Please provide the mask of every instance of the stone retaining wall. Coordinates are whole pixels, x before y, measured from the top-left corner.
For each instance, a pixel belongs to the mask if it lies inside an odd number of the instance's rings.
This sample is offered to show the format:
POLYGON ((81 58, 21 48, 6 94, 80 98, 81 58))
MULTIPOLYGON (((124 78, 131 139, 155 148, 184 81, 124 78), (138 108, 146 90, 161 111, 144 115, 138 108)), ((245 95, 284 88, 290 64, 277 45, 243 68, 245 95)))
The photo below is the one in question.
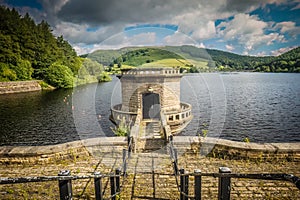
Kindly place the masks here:
MULTIPOLYGON (((173 142, 174 146, 178 149, 179 154, 187 152, 199 153, 202 155, 207 155, 211 157, 216 157, 226 159, 233 159, 238 160, 243 159, 260 160, 262 161, 283 160, 300 162, 300 143, 263 143, 265 144, 239 142, 221 139, 197 137, 181 136, 175 136, 173 142)), ((90 156, 88 155, 104 152, 122 152, 122 148, 127 148, 127 141, 126 137, 105 137, 103 138, 95 138, 79 141, 77 141, 61 144, 45 146, 4 146, 0 147, 0 163, 22 163, 27 162, 31 163, 35 162, 42 163, 46 163, 55 160, 60 160, 68 157, 85 156, 90 156)))
POLYGON ((227 159, 250 159, 254 160, 258 159, 266 161, 273 160, 278 160, 283 159, 287 160, 300 161, 300 143, 252 143, 240 142, 222 139, 212 138, 194 137, 178 136, 174 138, 174 146, 178 148, 179 150, 184 151, 188 149, 194 152, 200 152, 201 155, 205 155, 227 159), (188 143, 190 145, 188 148, 188 143))
POLYGON ((100 150, 104 152, 110 152, 117 151, 122 152, 122 149, 126 147, 127 142, 125 137, 113 137, 109 138, 95 138, 79 141, 70 142, 62 144, 42 146, 4 146, 0 147, 0 163, 10 164, 27 163, 46 163, 51 162, 57 160, 62 160, 66 158, 71 158, 91 156, 95 152, 100 150))
POLYGON ((22 81, 4 82, 0 82, 0 94, 18 93, 22 92, 39 91, 42 89, 38 81, 34 80, 35 81, 22 81))

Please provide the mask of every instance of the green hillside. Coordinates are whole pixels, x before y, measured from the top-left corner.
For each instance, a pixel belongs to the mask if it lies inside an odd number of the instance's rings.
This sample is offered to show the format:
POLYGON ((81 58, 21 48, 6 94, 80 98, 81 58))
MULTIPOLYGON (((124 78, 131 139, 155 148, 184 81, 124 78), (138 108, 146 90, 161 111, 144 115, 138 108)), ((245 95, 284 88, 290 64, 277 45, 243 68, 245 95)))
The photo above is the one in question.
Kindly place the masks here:
POLYGON ((146 63, 150 63, 156 61, 167 59, 183 59, 182 57, 172 52, 168 51, 158 48, 144 48, 140 49, 128 52, 122 55, 120 61, 127 65, 136 66, 134 67, 140 66, 146 63))
POLYGON ((184 71, 190 72, 211 71, 253 71, 276 72, 300 72, 300 68, 299 64, 300 58, 299 47, 292 50, 277 57, 273 56, 258 57, 254 56, 246 56, 218 50, 198 48, 194 46, 183 45, 185 46, 146 47, 131 47, 118 50, 99 50, 89 55, 89 58, 95 60, 108 67, 108 70, 115 70, 116 67, 121 68, 124 66, 142 67, 147 66, 162 66, 177 67, 184 71))
POLYGON ((195 72, 204 71, 208 69, 207 64, 207 60, 202 59, 198 59, 190 57, 186 58, 182 53, 174 51, 164 47, 130 47, 126 48, 123 48, 119 50, 98 50, 88 55, 83 55, 106 66, 108 71, 110 71, 114 73, 118 73, 122 68, 139 67, 160 67, 164 66, 171 67, 175 67, 191 72, 195 72))

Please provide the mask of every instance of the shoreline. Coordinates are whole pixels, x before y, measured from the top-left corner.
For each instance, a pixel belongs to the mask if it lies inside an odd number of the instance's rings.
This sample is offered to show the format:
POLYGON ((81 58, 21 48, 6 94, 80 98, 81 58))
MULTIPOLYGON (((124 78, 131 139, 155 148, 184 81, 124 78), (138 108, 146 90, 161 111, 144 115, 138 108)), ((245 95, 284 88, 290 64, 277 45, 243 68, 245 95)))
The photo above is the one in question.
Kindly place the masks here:
MULTIPOLYGON (((300 143, 252 143, 238 142, 229 140, 213 138, 207 138, 191 136, 174 136, 173 143, 174 147, 176 147, 180 153, 190 152, 199 154, 203 156, 226 159, 241 160, 247 159, 254 160, 272 161, 277 160, 282 160, 300 162, 300 143)), ((107 137, 103 138, 99 138, 94 138, 76 141, 53 145, 39 146, 0 146, 0 163, 12 164, 17 163, 46 163, 57 160, 60 160, 71 157, 88 156, 92 156, 96 152, 122 152, 122 149, 127 148, 127 137, 107 137)))
POLYGON ((41 91, 42 89, 41 85, 38 83, 41 81, 37 80, 32 80, 28 81, 16 81, 4 82, 0 82, 0 95, 8 94, 21 93, 37 91, 41 91))

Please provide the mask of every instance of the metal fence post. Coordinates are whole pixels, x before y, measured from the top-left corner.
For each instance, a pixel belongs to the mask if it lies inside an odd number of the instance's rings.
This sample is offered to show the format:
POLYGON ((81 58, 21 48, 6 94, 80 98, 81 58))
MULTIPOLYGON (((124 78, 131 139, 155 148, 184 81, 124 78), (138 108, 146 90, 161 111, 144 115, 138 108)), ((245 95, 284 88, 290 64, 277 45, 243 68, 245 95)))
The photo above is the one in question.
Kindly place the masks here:
POLYGON ((115 175, 113 174, 111 174, 110 181, 111 192, 111 196, 114 196, 110 199, 115 200, 116 200, 116 195, 115 197, 116 191, 116 190, 115 175))
POLYGON ((96 200, 103 200, 102 187, 102 179, 101 174, 100 172, 96 172, 94 173, 95 177, 94 180, 95 192, 96 200))
POLYGON ((188 200, 188 197, 187 197, 189 193, 189 177, 188 173, 187 175, 188 171, 184 172, 187 174, 185 175, 184 176, 184 180, 185 178, 184 183, 185 187, 184 188, 184 192, 186 196, 183 197, 185 198, 183 199, 188 200))
MULTIPOLYGON (((59 186, 60 200, 72 200, 72 184, 70 179, 68 180, 59 180, 59 186)), ((71 174, 69 170, 63 170, 59 172, 58 176, 70 176, 71 174)))
POLYGON ((173 135, 169 135, 169 142, 171 142, 172 144, 173 140, 173 135))
POLYGON ((185 184, 185 177, 182 175, 185 173, 184 169, 180 169, 179 171, 181 175, 180 178, 180 200, 185 200, 184 195, 182 193, 184 192, 185 184))
POLYGON ((129 137, 128 144, 128 158, 132 157, 131 156, 133 141, 133 137, 129 137))
POLYGON ((120 192, 120 173, 121 175, 120 169, 116 169, 115 171, 116 177, 116 191, 117 193, 120 192))
POLYGON ((126 176, 127 167, 126 154, 127 150, 125 149, 124 148, 122 153, 124 154, 122 154, 123 164, 123 172, 124 174, 122 175, 126 176))
MULTIPOLYGON (((230 177, 219 177, 218 199, 221 200, 230 200, 231 183, 231 181, 230 177)), ((231 170, 227 167, 220 167, 218 172, 222 174, 231 173, 231 170)))
POLYGON ((174 148, 174 162, 175 164, 174 165, 175 175, 179 174, 178 173, 178 154, 177 149, 174 148))
POLYGON ((194 186, 195 200, 201 200, 201 170, 197 169, 195 169, 194 172, 195 173, 194 186))

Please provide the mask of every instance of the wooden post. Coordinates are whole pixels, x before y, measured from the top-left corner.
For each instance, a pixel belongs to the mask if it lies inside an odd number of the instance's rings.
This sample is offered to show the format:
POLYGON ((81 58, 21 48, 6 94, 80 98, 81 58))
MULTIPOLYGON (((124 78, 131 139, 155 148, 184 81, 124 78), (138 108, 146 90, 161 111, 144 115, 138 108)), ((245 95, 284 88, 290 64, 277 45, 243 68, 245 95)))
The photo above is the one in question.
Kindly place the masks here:
POLYGON ((103 200, 102 187, 102 179, 101 174, 100 172, 96 172, 94 173, 95 177, 94 180, 95 192, 96 200, 103 200))
POLYGON ((201 170, 197 169, 195 169, 194 172, 195 173, 194 186, 195 200, 201 200, 201 170))
MULTIPOLYGON (((71 180, 59 180, 59 186, 60 200, 72 200, 72 185, 71 180)), ((69 170, 63 170, 59 172, 58 176, 70 176, 71 174, 69 170)))
MULTIPOLYGON (((231 181, 230 177, 220 177, 219 179, 219 183, 218 199, 221 200, 230 200, 231 183, 231 181)), ((225 167, 220 167, 218 172, 222 174, 231 173, 231 170, 229 168, 225 167)))

